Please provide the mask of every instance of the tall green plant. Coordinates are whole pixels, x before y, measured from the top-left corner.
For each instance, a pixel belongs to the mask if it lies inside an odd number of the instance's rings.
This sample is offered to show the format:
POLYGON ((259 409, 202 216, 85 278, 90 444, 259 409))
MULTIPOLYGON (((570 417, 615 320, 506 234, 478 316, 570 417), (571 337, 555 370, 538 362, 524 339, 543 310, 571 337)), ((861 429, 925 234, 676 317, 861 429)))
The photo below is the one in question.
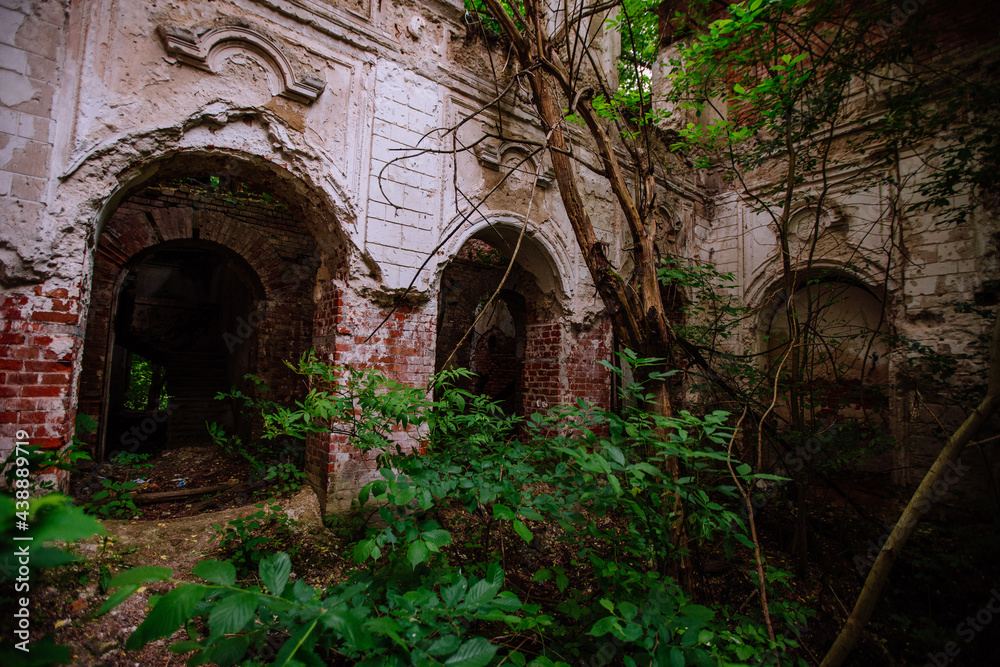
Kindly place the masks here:
MULTIPOLYGON (((626 386, 628 409, 620 415, 581 403, 523 420, 504 415, 497 404, 452 385, 468 371, 448 371, 437 378, 436 400, 423 390, 398 386, 376 371, 348 372, 305 357, 298 366, 315 382, 309 398, 271 422, 274 428, 292 433, 329 427, 334 414, 349 420, 342 425, 360 447, 378 452, 379 477, 359 492, 357 512, 378 516, 349 548, 359 567, 345 581, 322 591, 289 580, 290 561, 283 553, 260 561, 261 587, 237 586, 231 563, 203 562, 193 573, 210 583, 184 583, 154 603, 154 609, 128 642, 133 649, 186 625, 196 639, 175 645, 177 651, 197 651, 197 662, 286 664, 341 661, 355 664, 560 665, 608 651, 652 664, 762 664, 774 651, 796 645, 782 636, 770 642, 759 620, 697 605, 668 576, 669 564, 682 556, 669 539, 676 521, 686 521, 694 541, 723 544, 729 552, 752 545, 733 503, 735 492, 723 470, 731 431, 724 414, 660 416, 642 410, 650 391, 641 385, 626 386), (678 480, 664 471, 664 460, 681 458, 692 474, 678 480), (422 437, 420 448, 404 448, 394 438, 400 428, 422 437), (529 600, 544 589, 545 605, 529 600)), ((123 599, 147 580, 169 578, 169 571, 154 568, 110 582, 120 588, 106 608, 123 599)), ((633 367, 656 366, 661 361, 627 356, 633 367)), ((762 478, 740 467, 743 484, 762 478)))

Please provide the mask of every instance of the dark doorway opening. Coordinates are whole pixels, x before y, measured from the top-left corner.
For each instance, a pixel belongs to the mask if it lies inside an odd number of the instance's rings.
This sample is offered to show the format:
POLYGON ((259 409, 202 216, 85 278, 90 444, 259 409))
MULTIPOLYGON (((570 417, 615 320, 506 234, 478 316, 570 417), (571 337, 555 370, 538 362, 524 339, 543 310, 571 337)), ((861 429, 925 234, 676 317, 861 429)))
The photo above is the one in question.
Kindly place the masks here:
POLYGON ((435 370, 440 371, 450 368, 466 368, 475 372, 475 377, 456 382, 460 387, 497 401, 507 415, 523 415, 524 373, 526 357, 526 329, 538 298, 538 290, 532 275, 516 264, 504 282, 508 259, 492 245, 479 239, 470 239, 444 271, 441 284, 435 370))
POLYGON ((211 443, 206 422, 217 422, 232 434, 249 431, 230 403, 216 400, 217 393, 242 384, 243 375, 255 372, 257 326, 262 320, 263 289, 259 279, 242 258, 215 243, 193 240, 160 243, 141 255, 122 273, 114 309, 112 346, 109 354, 104 457, 111 458, 119 451, 157 455, 161 450, 211 443))

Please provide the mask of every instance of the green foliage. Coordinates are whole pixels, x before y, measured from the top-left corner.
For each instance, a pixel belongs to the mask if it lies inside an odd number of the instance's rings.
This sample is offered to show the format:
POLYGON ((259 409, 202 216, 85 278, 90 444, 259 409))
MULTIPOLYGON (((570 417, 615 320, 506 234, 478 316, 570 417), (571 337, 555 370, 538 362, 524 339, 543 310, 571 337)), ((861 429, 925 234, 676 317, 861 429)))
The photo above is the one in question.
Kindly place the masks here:
POLYGON ((169 580, 180 585, 153 602, 153 609, 128 640, 127 647, 135 650, 156 639, 165 637, 186 626, 197 640, 183 640, 170 646, 177 653, 195 652, 188 664, 321 664, 334 654, 349 664, 370 665, 442 664, 475 667, 489 664, 499 648, 482 637, 471 636, 467 629, 477 623, 498 623, 511 628, 539 624, 539 618, 525 619, 512 613, 523 609, 515 596, 501 591, 504 573, 495 567, 482 579, 449 572, 447 576, 432 578, 435 591, 378 590, 376 582, 365 574, 321 592, 299 581, 290 582, 291 562, 287 554, 277 553, 261 561, 257 572, 261 586, 243 587, 236 585, 236 570, 229 562, 203 561, 192 572, 207 584, 193 584, 170 579, 171 571, 165 568, 137 568, 110 581, 110 588, 118 590, 101 611, 106 611, 148 582, 169 580))
POLYGON ((127 479, 135 474, 154 467, 154 464, 145 462, 151 457, 147 454, 137 454, 126 452, 119 452, 111 462, 121 468, 126 478, 124 481, 106 478, 101 479, 102 489, 93 494, 88 505, 88 511, 110 518, 119 518, 126 519, 135 517, 140 511, 134 500, 134 490, 141 487, 141 482, 127 479))
MULTIPOLYGON (((78 559, 60 547, 105 531, 99 522, 86 515, 67 498, 59 494, 31 495, 47 488, 38 476, 54 467, 67 464, 67 453, 16 446, 3 463, 7 485, 0 493, 0 587, 0 608, 13 612, 20 607, 19 598, 30 597, 36 587, 38 570, 64 565, 78 559), (25 548, 29 554, 29 563, 25 564, 20 553, 25 548)), ((0 643, 0 663, 11 665, 52 665, 69 663, 73 657, 70 648, 56 645, 49 635, 30 641, 28 654, 15 646, 26 638, 6 631, 0 643)))
MULTIPOLYGON (((720 151, 720 156, 706 156, 699 164, 706 167, 717 159, 739 179, 739 171, 759 167, 795 145, 794 185, 802 184, 803 175, 854 164, 867 168, 869 175, 854 184, 860 188, 882 185, 897 188, 903 184, 893 181, 900 153, 912 151, 921 156, 922 173, 902 176, 916 196, 904 198, 901 208, 908 212, 935 212, 938 224, 961 222, 1000 181, 1000 94, 987 79, 951 75, 930 62, 928 47, 938 46, 940 38, 926 20, 928 12, 918 12, 902 25, 885 31, 899 5, 892 0, 850 4, 791 0, 756 1, 730 4, 726 14, 684 44, 670 64, 674 102, 692 111, 697 119, 685 127, 675 148, 698 153, 705 147, 720 151), (854 158, 831 155, 829 141, 836 130, 854 122, 856 133, 848 139, 854 158)), ((754 188, 761 209, 777 214, 787 183, 781 182, 771 191, 754 188)), ((702 3, 697 3, 674 19, 676 24, 705 25, 708 15, 702 3)), ((975 59, 987 53, 969 54, 975 59)))
MULTIPOLYGON (((229 524, 230 541, 241 549, 240 563, 208 561, 193 572, 208 583, 184 583, 154 602, 154 609, 128 642, 132 649, 186 626, 190 639, 172 647, 178 652, 197 651, 191 664, 319 664, 339 661, 364 665, 488 665, 563 665, 610 649, 636 664, 761 664, 772 652, 796 645, 784 636, 771 645, 758 617, 730 615, 692 603, 668 575, 682 552, 670 540, 678 522, 685 521, 693 543, 722 543, 731 551, 752 545, 735 507, 725 451, 732 432, 724 412, 699 417, 684 411, 667 420, 641 408, 652 396, 644 385, 628 385, 621 415, 580 403, 522 421, 504 414, 494 402, 453 386, 469 372, 459 369, 439 375, 433 400, 425 390, 399 386, 376 371, 337 370, 306 356, 296 366, 313 380, 309 396, 294 409, 273 412, 269 428, 298 435, 339 425, 362 447, 377 454, 380 477, 359 492, 357 511, 378 516, 349 547, 358 567, 342 582, 321 591, 290 578, 290 558, 283 553, 256 560, 259 585, 236 585, 237 576, 263 549, 254 541, 266 516, 263 509, 247 521, 229 524), (401 427, 424 436, 417 451, 403 448, 395 439, 401 427), (545 607, 525 602, 525 573, 548 602, 545 607), (683 462, 683 477, 668 472, 674 459, 683 462), (518 578, 507 578, 508 567, 518 567, 518 578)), ((110 582, 114 605, 146 576, 167 576, 157 569, 110 582)), ((662 366, 662 360, 625 356, 634 369, 662 366)), ((746 486, 759 479, 746 466, 737 471, 746 486)))
POLYGON ((158 410, 166 410, 169 398, 162 380, 162 369, 157 368, 154 374, 154 365, 147 359, 132 352, 129 373, 129 383, 125 391, 124 408, 131 410, 146 410, 151 406, 158 410), (159 386, 154 386, 154 380, 160 380, 159 386))
POLYGON ((56 470, 69 471, 74 470, 81 462, 90 460, 91 456, 83 449, 87 446, 83 439, 96 428, 96 422, 85 415, 77 415, 75 433, 70 444, 60 449, 44 449, 37 445, 17 446, 0 466, 3 471, 2 487, 14 490, 16 479, 31 478, 34 491, 51 491, 54 485, 48 474, 56 470), (15 464, 19 459, 23 459, 23 463, 15 464))
POLYGON ((619 86, 615 99, 618 109, 631 110, 634 122, 641 124, 654 119, 651 115, 651 100, 650 75, 659 55, 658 6, 661 0, 622 0, 618 9, 607 22, 607 28, 615 31, 620 35, 621 54, 617 63, 619 86))
POLYGON ((257 511, 250 515, 229 521, 226 527, 213 524, 216 534, 211 541, 218 541, 218 547, 232 563, 242 578, 256 570, 263 558, 279 549, 278 545, 286 545, 285 550, 293 556, 299 552, 299 548, 295 545, 294 530, 297 522, 287 516, 278 503, 267 506, 261 503, 256 505, 257 511))

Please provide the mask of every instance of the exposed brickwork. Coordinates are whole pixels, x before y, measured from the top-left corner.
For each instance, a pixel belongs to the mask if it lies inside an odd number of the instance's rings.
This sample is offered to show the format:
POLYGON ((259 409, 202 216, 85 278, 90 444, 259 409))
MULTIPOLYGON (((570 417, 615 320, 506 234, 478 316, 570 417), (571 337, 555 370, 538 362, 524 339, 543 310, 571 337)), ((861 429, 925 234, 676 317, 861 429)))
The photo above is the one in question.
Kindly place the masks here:
MULTIPOLYGON (((302 5, 288 15, 256 2, 194 3, 178 13, 127 0, 109 15, 99 4, 36 0, 0 3, 0 216, 6 224, 0 270, 4 286, 0 356, 0 432, 11 436, 20 425, 51 447, 67 442, 77 408, 97 418, 106 406, 107 367, 117 379, 141 345, 119 345, 109 361, 118 291, 131 298, 137 274, 165 256, 163 243, 200 249, 227 270, 220 290, 239 294, 229 302, 206 300, 226 327, 255 306, 259 322, 232 330, 242 347, 219 365, 256 370, 281 400, 303 387, 282 362, 313 345, 335 363, 373 366, 412 386, 424 386, 435 369, 437 329, 446 343, 461 335, 466 324, 438 318, 439 303, 433 289, 438 257, 417 277, 412 304, 395 312, 370 341, 397 289, 405 288, 466 206, 456 189, 473 198, 496 171, 483 169, 474 152, 463 152, 459 160, 435 150, 478 141, 482 128, 469 124, 455 137, 432 132, 481 104, 482 81, 455 57, 453 36, 465 31, 454 3, 378 7, 366 21, 337 24, 345 39, 331 40, 328 10, 302 5), (204 25, 233 23, 273 46, 297 73, 318 75, 328 86, 315 100, 271 99, 269 63, 260 59, 254 42, 231 41, 210 73, 170 57, 156 31, 167 19, 198 34, 204 25), (230 201, 207 188, 181 187, 162 178, 202 174, 218 166, 223 185, 245 169, 253 183, 267 187, 278 174, 294 216, 261 200, 230 201), (434 28, 397 51, 382 35, 392 35, 400 12, 422 14, 434 28), (118 199, 123 184, 149 184, 118 199)), ((536 196, 537 236, 562 275, 545 283, 542 295, 529 270, 515 269, 503 298, 518 333, 510 337, 507 321, 469 340, 463 353, 484 379, 477 389, 496 395, 513 386, 512 412, 527 404, 522 386, 549 405, 566 400, 574 382, 599 397, 599 382, 577 351, 576 323, 594 318, 601 306, 589 287, 555 188, 542 187, 536 196), (529 349, 527 325, 539 324, 534 374, 528 382, 520 364, 529 349), (554 335, 561 347, 545 348, 554 335)), ((343 439, 313 439, 306 446, 310 479, 333 506, 350 497, 371 472, 370 462, 343 439)), ((507 187, 476 214, 519 217, 524 193, 507 187)), ((146 332, 161 322, 146 302, 117 323, 146 332)), ((536 141, 544 138, 529 115, 516 114, 504 131, 536 141)), ((499 283, 496 271, 467 296, 468 313, 499 283)), ((166 378, 215 376, 204 366, 184 366, 184 373, 157 361, 166 378)), ((413 444, 413 434, 399 432, 398 439, 413 444)), ((152 349, 166 361, 175 352, 152 349)), ((611 220, 600 208, 594 219, 611 220)))
POLYGON ((223 195, 196 191, 186 187, 147 188, 123 202, 107 224, 99 240, 96 254, 80 394, 80 409, 98 419, 105 390, 105 367, 116 285, 131 260, 162 242, 197 239, 218 244, 243 259, 263 285, 264 298, 257 311, 263 316, 258 326, 232 326, 231 352, 245 343, 255 349, 242 352, 254 361, 249 368, 263 377, 277 399, 287 399, 301 388, 297 378, 283 363, 300 355, 311 346, 314 274, 318 265, 311 237, 303 224, 280 207, 243 201, 225 201, 223 195))
POLYGON ((610 371, 597 363, 601 360, 611 360, 612 339, 610 321, 602 320, 591 329, 575 330, 564 334, 567 401, 582 399, 598 406, 609 407, 611 403, 611 382, 610 371))
MULTIPOLYGON (((336 343, 331 347, 329 343, 317 347, 317 352, 338 366, 360 369, 376 368, 395 380, 414 387, 426 387, 434 371, 435 325, 436 315, 432 303, 421 306, 402 305, 390 313, 390 308, 377 306, 347 290, 338 293, 336 311, 336 343), (376 330, 388 314, 388 319, 376 330)), ((318 467, 326 464, 326 484, 319 485, 327 491, 321 495, 321 502, 329 509, 345 509, 356 496, 357 490, 373 477, 376 452, 360 452, 343 435, 333 434, 328 438, 312 437, 307 446, 311 480, 319 474, 318 467)), ((415 444, 415 433, 399 432, 395 438, 407 447, 415 444)))
POLYGON ((28 434, 30 442, 46 448, 58 448, 68 443, 72 436, 76 410, 75 401, 76 369, 81 343, 80 327, 80 287, 47 289, 39 285, 31 288, 6 292, 2 298, 2 318, 0 324, 0 435, 6 447, 13 442, 17 431, 22 430, 28 434))
POLYGON ((524 404, 523 411, 527 414, 542 412, 563 402, 565 394, 565 377, 561 370, 562 349, 563 345, 562 325, 558 323, 543 323, 541 324, 529 324, 526 328, 526 341, 523 388, 524 404))

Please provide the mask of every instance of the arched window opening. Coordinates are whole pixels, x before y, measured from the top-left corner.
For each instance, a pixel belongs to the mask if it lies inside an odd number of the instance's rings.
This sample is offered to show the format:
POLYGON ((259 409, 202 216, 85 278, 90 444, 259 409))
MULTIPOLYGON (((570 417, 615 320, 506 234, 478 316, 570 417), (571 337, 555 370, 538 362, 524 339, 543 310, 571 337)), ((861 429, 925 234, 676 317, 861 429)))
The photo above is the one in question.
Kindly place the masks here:
POLYGON ((882 300, 860 284, 839 276, 822 276, 804 282, 790 298, 783 291, 773 298, 764 330, 763 343, 768 365, 767 384, 777 383, 778 401, 774 414, 785 424, 780 428, 789 434, 794 446, 822 441, 822 455, 810 450, 816 457, 811 465, 841 477, 879 467, 879 461, 891 448, 890 430, 886 418, 889 399, 889 328, 882 300))

